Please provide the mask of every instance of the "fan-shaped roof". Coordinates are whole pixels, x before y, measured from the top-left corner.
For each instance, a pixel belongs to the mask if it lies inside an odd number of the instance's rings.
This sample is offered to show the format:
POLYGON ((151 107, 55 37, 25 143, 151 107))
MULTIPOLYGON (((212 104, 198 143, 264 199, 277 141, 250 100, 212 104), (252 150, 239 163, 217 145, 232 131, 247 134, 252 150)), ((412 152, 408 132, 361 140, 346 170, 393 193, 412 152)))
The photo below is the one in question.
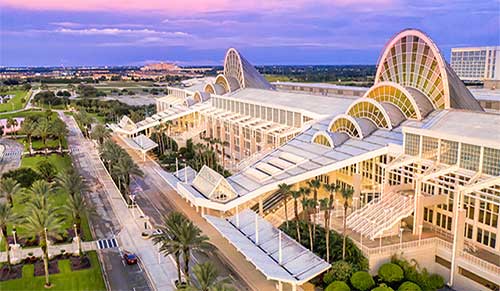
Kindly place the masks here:
POLYGON ((267 89, 271 89, 272 87, 270 83, 234 48, 230 48, 227 52, 225 57, 224 68, 224 75, 229 82, 237 82, 240 88, 250 88, 267 89))

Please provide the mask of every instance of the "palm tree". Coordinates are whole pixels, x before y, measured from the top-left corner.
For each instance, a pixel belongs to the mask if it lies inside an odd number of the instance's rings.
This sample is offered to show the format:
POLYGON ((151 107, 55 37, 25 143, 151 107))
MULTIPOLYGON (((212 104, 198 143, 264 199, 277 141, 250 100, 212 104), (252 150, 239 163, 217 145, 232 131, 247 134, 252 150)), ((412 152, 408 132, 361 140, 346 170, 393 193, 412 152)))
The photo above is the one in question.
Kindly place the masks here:
POLYGON ((68 216, 76 227, 77 233, 74 234, 77 236, 77 242, 80 256, 82 255, 81 234, 81 216, 85 213, 93 213, 93 207, 86 202, 83 197, 78 191, 72 195, 69 196, 65 203, 62 207, 63 212, 68 216))
POLYGON ((299 220, 298 209, 298 200, 302 195, 303 194, 299 191, 291 191, 291 195, 294 200, 294 208, 295 222, 296 226, 297 238, 299 242, 301 241, 300 232, 299 220))
POLYGON ((32 137, 36 131, 37 123, 32 120, 33 119, 27 118, 22 122, 21 126, 21 130, 20 128, 21 133, 26 135, 26 137, 29 147, 29 153, 31 156, 32 152, 32 137))
POLYGON ((10 271, 11 264, 9 246, 7 230, 7 226, 10 225, 15 224, 18 220, 19 222, 19 217, 12 209, 12 208, 7 205, 3 203, 0 203, 0 225, 1 237, 4 242, 5 246, 5 250, 7 255, 7 264, 10 271))
POLYGON ((331 206, 330 199, 328 198, 324 198, 319 200, 320 206, 324 211, 325 230, 326 248, 326 257, 328 263, 330 259, 330 241, 329 243, 330 237, 330 216, 331 206))
POLYGON ((127 197, 128 202, 128 197, 130 184, 131 180, 131 176, 135 176, 142 177, 145 175, 144 174, 137 164, 133 161, 131 157, 127 155, 120 157, 114 166, 114 170, 118 177, 119 185, 120 187, 123 186, 125 190, 125 194, 127 197), (124 183, 121 186, 121 180, 124 183))
POLYGON ((171 212, 168 216, 164 218, 163 224, 158 227, 163 232, 152 236, 153 241, 155 245, 160 244, 160 252, 165 256, 174 255, 175 260, 177 268, 178 284, 182 283, 181 272, 180 258, 182 251, 182 247, 178 240, 178 235, 180 227, 182 224, 186 223, 187 219, 181 213, 177 212, 171 212))
POLYGON ((61 119, 57 118, 52 122, 51 134, 57 138, 59 147, 59 152, 62 153, 62 143, 64 139, 67 135, 68 134, 68 130, 65 123, 64 123, 61 119))
POLYGON ((11 134, 14 135, 14 130, 15 126, 19 125, 18 124, 17 120, 11 117, 10 116, 7 120, 6 126, 10 129, 12 126, 12 129, 11 134))
POLYGON ((31 188, 26 190, 26 194, 28 194, 29 201, 27 203, 31 208, 36 209, 46 209, 50 204, 49 197, 56 192, 52 184, 44 180, 37 180, 32 184, 31 188))
POLYGON ((208 241, 208 237, 201 234, 201 230, 195 225, 190 221, 185 221, 185 223, 182 223, 179 228, 177 234, 178 243, 181 245, 182 253, 184 260, 184 273, 186 277, 187 282, 191 282, 189 272, 189 263, 192 251, 198 251, 205 252, 209 247, 208 241))
POLYGON ((105 140, 111 137, 111 135, 110 133, 105 126, 101 124, 98 124, 94 126, 91 133, 91 138, 95 140, 97 140, 99 145, 103 144, 104 140, 105 140))
POLYGON ((47 139, 49 135, 52 131, 50 122, 46 119, 42 119, 42 120, 38 122, 37 126, 34 133, 36 136, 40 137, 44 146, 45 150, 46 154, 47 152, 47 144, 46 146, 47 139))
POLYGON ((120 157, 124 156, 124 150, 114 142, 109 139, 104 141, 104 143, 100 146, 99 150, 100 152, 101 158, 107 166, 108 170, 111 174, 114 167, 114 165, 118 160, 120 157))
POLYGON ((221 143, 222 147, 222 165, 225 170, 225 147, 230 145, 229 142, 225 141, 224 141, 221 143))
POLYGON ((48 248, 48 236, 60 238, 59 234, 62 227, 62 219, 58 213, 58 209, 49 202, 42 208, 30 207, 24 221, 23 226, 27 234, 40 237, 39 242, 41 250, 42 248, 45 276, 45 286, 50 288, 51 284, 49 278, 48 265, 49 261, 48 248))
POLYGON ((316 207, 318 204, 318 190, 320 189, 321 185, 321 181, 317 178, 314 179, 309 181, 307 181, 307 184, 313 191, 314 196, 313 197, 314 206, 313 211, 315 215, 314 214, 313 233, 313 241, 315 240, 316 234, 316 225, 317 207, 316 207))
POLYGON ((351 188, 347 188, 345 187, 341 189, 341 195, 344 201, 344 206, 343 227, 343 241, 342 256, 342 260, 345 260, 346 244, 346 228, 347 212, 349 205, 349 199, 353 196, 354 190, 351 188))
POLYGON ((198 264, 193 267, 193 274, 196 279, 197 284, 193 284, 196 282, 191 282, 191 285, 184 289, 186 290, 193 291, 202 291, 231 290, 235 290, 231 285, 231 279, 227 278, 218 279, 218 274, 217 270, 212 262, 208 261, 207 262, 198 264))
POLYGON ((5 197, 9 203, 10 207, 14 206, 13 196, 17 195, 19 193, 21 189, 21 185, 15 180, 11 178, 2 178, 0 181, 0 197, 5 197))
POLYGON ((56 176, 56 182, 58 187, 62 189, 71 196, 81 193, 87 190, 88 186, 87 185, 77 171, 72 168, 68 170, 60 173, 56 176))
POLYGON ((283 183, 278 185, 278 191, 282 196, 282 198, 284 202, 285 216, 286 227, 288 230, 289 225, 287 211, 287 205, 288 197, 290 196, 291 192, 291 186, 285 183, 283 183))

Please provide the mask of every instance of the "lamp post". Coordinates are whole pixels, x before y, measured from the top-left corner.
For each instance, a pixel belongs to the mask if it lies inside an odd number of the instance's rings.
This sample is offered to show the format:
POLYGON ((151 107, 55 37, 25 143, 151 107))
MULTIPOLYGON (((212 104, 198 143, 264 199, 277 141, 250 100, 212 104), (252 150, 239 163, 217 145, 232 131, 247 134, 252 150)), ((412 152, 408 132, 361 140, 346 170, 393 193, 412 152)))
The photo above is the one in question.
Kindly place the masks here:
POLYGON ((78 233, 78 231, 76 223, 74 225, 73 223, 74 233, 75 231, 75 236, 74 238, 77 244, 78 252, 79 255, 81 255, 80 240, 78 233))
POLYGON ((401 227, 399 230, 400 242, 400 249, 402 249, 403 235, 404 228, 401 227))
POLYGON ((421 224, 417 227, 419 227, 419 245, 420 247, 421 239, 422 239, 423 225, 421 224))
POLYGON ((14 225, 12 232, 14 241, 14 245, 17 245, 16 233, 16 229, 14 225))

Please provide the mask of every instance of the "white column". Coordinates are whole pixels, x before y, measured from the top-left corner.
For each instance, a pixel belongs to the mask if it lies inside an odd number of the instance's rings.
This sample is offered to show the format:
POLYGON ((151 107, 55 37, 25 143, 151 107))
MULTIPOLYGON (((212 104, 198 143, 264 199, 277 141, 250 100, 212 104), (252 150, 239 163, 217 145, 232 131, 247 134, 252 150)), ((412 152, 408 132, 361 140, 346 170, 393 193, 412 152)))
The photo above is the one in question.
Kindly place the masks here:
POLYGON ((282 262, 282 233, 279 229, 279 263, 281 266, 282 262))
POLYGON ((278 289, 279 291, 283 291, 283 283, 280 281, 278 281, 278 289))
POLYGON ((236 225, 239 229, 240 224, 239 217, 239 207, 237 204, 236 209, 236 225))
POLYGON ((259 243, 259 231, 258 220, 258 216, 256 213, 255 218, 255 233, 256 237, 255 242, 257 246, 259 243))

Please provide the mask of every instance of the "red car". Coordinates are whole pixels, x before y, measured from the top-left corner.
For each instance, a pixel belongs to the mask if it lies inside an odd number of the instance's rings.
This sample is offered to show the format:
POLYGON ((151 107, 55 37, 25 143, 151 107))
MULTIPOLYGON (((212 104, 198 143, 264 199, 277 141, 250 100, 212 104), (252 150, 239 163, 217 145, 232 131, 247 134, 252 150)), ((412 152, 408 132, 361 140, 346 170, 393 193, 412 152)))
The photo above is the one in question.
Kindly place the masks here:
POLYGON ((137 264, 137 261, 138 259, 136 255, 132 253, 128 253, 126 251, 123 255, 123 257, 128 266, 129 265, 137 264))

